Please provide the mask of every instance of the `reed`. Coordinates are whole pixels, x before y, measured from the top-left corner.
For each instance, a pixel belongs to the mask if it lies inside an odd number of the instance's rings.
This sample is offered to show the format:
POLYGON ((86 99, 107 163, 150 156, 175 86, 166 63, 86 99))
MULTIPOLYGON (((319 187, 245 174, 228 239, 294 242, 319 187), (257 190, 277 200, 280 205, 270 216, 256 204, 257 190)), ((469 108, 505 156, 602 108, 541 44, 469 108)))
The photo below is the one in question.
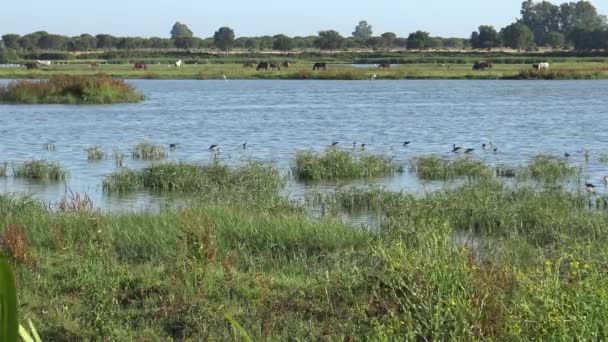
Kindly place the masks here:
POLYGON ((168 155, 166 149, 162 146, 144 142, 137 144, 134 148, 132 152, 132 159, 150 160, 149 161, 166 159, 168 155))
POLYGON ((70 173, 58 163, 41 160, 30 160, 32 161, 25 162, 13 168, 13 173, 15 177, 41 180, 58 181, 62 181, 66 180, 70 173))

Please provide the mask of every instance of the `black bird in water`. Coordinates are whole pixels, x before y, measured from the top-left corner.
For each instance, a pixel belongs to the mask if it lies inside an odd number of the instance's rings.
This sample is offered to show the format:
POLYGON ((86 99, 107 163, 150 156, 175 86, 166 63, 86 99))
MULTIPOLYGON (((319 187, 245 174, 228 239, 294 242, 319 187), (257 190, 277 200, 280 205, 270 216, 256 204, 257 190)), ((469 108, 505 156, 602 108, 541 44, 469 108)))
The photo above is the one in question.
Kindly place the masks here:
POLYGON ((452 152, 456 153, 457 152, 463 149, 461 148, 463 147, 459 146, 455 145, 457 144, 453 144, 453 147, 452 152))
POLYGON ((567 151, 565 154, 564 152, 564 157, 567 158, 569 158, 571 156, 567 151))
POLYGON ((356 140, 354 143, 353 141, 353 149, 356 148, 357 144, 356 140))
POLYGON ((335 147, 336 146, 340 143, 336 141, 335 141, 333 142, 332 142, 331 146, 335 147))
POLYGON ((242 147, 244 151, 247 147, 247 143, 243 143, 242 146, 242 147))
POLYGON ((595 191, 596 186, 594 184, 587 182, 585 182, 585 184, 587 192, 594 193, 595 191))
POLYGON ((406 141, 404 142, 403 143, 404 148, 405 147, 409 145, 411 142, 412 141, 406 141))
POLYGON ((169 144, 170 151, 171 150, 175 150, 177 146, 177 145, 176 143, 173 143, 169 144))
POLYGON ((361 149, 364 150, 366 146, 366 144, 364 143, 362 144, 361 145, 361 149))
POLYGON ((474 148, 468 148, 463 152, 466 154, 472 153, 474 150, 474 148))
POLYGON ((494 153, 498 152, 498 148, 494 148, 493 151, 494 153))

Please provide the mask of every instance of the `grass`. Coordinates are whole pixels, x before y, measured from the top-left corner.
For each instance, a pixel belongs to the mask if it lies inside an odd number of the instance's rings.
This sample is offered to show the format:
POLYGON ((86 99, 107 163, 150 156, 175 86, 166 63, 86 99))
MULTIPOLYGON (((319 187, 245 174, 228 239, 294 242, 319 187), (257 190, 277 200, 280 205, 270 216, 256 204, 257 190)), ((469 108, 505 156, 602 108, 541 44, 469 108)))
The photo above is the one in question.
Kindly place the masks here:
POLYGON ((392 175, 396 172, 403 171, 401 167, 388 156, 370 154, 365 152, 361 153, 351 152, 334 148, 330 148, 321 153, 317 153, 310 151, 301 151, 297 153, 293 170, 297 179, 309 181, 367 178, 392 175))
POLYGON ((61 181, 66 180, 70 173, 58 163, 41 160, 32 160, 23 163, 13 168, 13 175, 18 178, 24 178, 40 180, 57 181, 61 181))
POLYGON ((8 162, 2 162, 4 163, 0 164, 0 177, 7 177, 8 173, 8 162))
POLYGON ((576 167, 570 166, 568 162, 561 158, 549 155, 536 155, 531 161, 524 172, 525 174, 530 176, 535 179, 548 182, 557 182, 569 177, 573 177, 579 174, 579 171, 576 167))
POLYGON ((105 152, 101 146, 99 145, 94 145, 84 150, 87 152, 87 159, 91 161, 95 161, 102 160, 105 156, 105 152))
POLYGON ((315 60, 328 57, 324 56, 311 60, 298 60, 288 69, 283 68, 279 71, 257 71, 253 68, 243 68, 240 61, 222 64, 188 64, 179 69, 162 64, 149 64, 147 72, 134 70, 132 64, 101 64, 98 70, 91 70, 87 64, 75 64, 57 65, 45 70, 28 71, 23 68, 1 68, 0 78, 47 78, 54 75, 93 76, 102 75, 113 78, 138 79, 192 79, 223 80, 223 75, 230 79, 322 79, 369 80, 375 74, 378 79, 552 79, 584 78, 603 79, 608 78, 608 69, 603 61, 591 58, 563 58, 551 63, 549 71, 538 73, 531 69, 532 60, 515 58, 500 60, 493 69, 484 71, 472 71, 472 64, 475 60, 484 59, 483 56, 470 58, 450 57, 435 59, 428 57, 418 58, 397 57, 393 59, 361 60, 372 63, 387 62, 404 63, 386 70, 376 68, 373 64, 368 68, 353 67, 349 65, 353 60, 335 61, 342 64, 330 64, 325 71, 313 71, 312 66, 315 60))
POLYGON ((460 157, 454 160, 450 160, 437 156, 421 156, 413 159, 411 168, 421 180, 446 180, 463 177, 476 178, 489 177, 492 173, 490 169, 483 162, 466 157, 460 157))
MULTIPOLYGON (((166 149, 162 146, 144 142, 137 144, 134 148, 132 152, 132 158, 137 160, 141 159, 142 160, 154 161, 155 160, 163 160, 167 158, 167 153, 166 149)), ((118 154, 115 154, 118 163, 118 154)))
POLYGON ((50 79, 36 81, 26 80, 14 81, 6 85, 0 86, 0 102, 8 103, 29 104, 96 104, 129 103, 138 102, 143 100, 143 95, 136 90, 133 86, 123 81, 104 76, 58 75, 53 75, 50 79))

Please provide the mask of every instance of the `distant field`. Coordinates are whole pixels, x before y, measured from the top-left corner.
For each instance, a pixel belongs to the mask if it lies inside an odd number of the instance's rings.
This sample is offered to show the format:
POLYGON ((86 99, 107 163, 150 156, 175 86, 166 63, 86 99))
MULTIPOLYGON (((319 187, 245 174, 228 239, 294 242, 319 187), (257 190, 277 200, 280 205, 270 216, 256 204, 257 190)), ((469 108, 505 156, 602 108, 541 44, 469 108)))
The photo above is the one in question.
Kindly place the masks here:
POLYGON ((65 74, 74 75, 94 75, 102 73, 112 77, 130 79, 223 79, 225 75, 227 79, 331 79, 360 80, 371 79, 375 74, 377 79, 525 79, 608 79, 608 63, 587 62, 582 59, 577 62, 553 63, 548 71, 540 73, 531 72, 531 65, 526 63, 512 64, 495 64, 493 69, 482 71, 472 71, 472 64, 448 63, 425 63, 394 65, 389 69, 379 69, 372 64, 368 67, 357 67, 346 64, 328 64, 327 70, 312 71, 313 62, 301 62, 293 63, 290 68, 283 68, 279 71, 257 71, 253 68, 245 68, 240 64, 187 64, 179 68, 169 64, 149 64, 147 71, 133 69, 133 64, 101 64, 96 68, 92 68, 87 64, 58 64, 36 70, 27 70, 21 67, 10 67, 0 68, 0 78, 47 78, 53 75, 65 74))

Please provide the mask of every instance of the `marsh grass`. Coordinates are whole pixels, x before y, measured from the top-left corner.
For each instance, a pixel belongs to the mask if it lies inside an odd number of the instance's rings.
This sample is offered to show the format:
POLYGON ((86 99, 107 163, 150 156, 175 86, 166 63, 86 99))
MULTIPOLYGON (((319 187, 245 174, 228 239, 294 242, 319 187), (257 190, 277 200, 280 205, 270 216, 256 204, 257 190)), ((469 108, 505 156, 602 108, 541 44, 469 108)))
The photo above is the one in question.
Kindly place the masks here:
POLYGON ((297 153, 293 169, 296 178, 307 181, 334 180, 366 178, 385 176, 389 176, 397 172, 403 171, 401 166, 388 156, 380 155, 376 155, 364 152, 360 153, 351 152, 334 148, 329 148, 321 153, 317 153, 310 151, 301 151, 297 153))
POLYGON ((7 177, 8 175, 8 162, 2 162, 2 164, 0 164, 0 177, 7 177))
POLYGON ((558 157, 549 155, 538 155, 533 158, 524 170, 522 170, 522 175, 529 176, 537 180, 554 183, 565 179, 574 177, 580 174, 580 170, 573 166, 572 166, 566 161, 558 157))
POLYGON ((162 160, 166 159, 168 154, 166 150, 163 146, 145 142, 137 144, 134 148, 132 152, 132 158, 138 160, 145 160, 149 161, 162 160))
POLYGON ((115 163, 116 167, 121 168, 125 165, 124 164, 125 155, 120 149, 114 148, 113 151, 112 156, 115 161, 115 163))
POLYGON ((41 160, 32 160, 23 163, 13 168, 13 175, 18 178, 23 178, 54 181, 62 181, 66 180, 70 173, 58 163, 41 160))
POLYGON ((101 146, 99 145, 95 145, 85 149, 87 153, 87 159, 90 161, 95 161, 102 160, 105 156, 105 152, 101 146))
POLYGON ((55 144, 51 143, 46 143, 44 144, 43 145, 43 149, 46 151, 52 152, 56 150, 56 148, 55 144))
POLYGON ((484 178, 492 175, 490 168, 481 161, 472 159, 467 157, 462 157, 452 160, 433 155, 429 156, 421 156, 413 159, 411 168, 421 180, 448 180, 461 177, 476 178, 484 178))
POLYGON ((57 103, 66 104, 101 104, 138 102, 143 100, 143 95, 140 93, 131 85, 122 80, 105 77, 95 76, 78 76, 56 75, 47 80, 40 80, 36 81, 26 80, 14 81, 8 84, 0 86, 0 102, 10 103, 43 104, 49 103, 53 104, 57 103))

